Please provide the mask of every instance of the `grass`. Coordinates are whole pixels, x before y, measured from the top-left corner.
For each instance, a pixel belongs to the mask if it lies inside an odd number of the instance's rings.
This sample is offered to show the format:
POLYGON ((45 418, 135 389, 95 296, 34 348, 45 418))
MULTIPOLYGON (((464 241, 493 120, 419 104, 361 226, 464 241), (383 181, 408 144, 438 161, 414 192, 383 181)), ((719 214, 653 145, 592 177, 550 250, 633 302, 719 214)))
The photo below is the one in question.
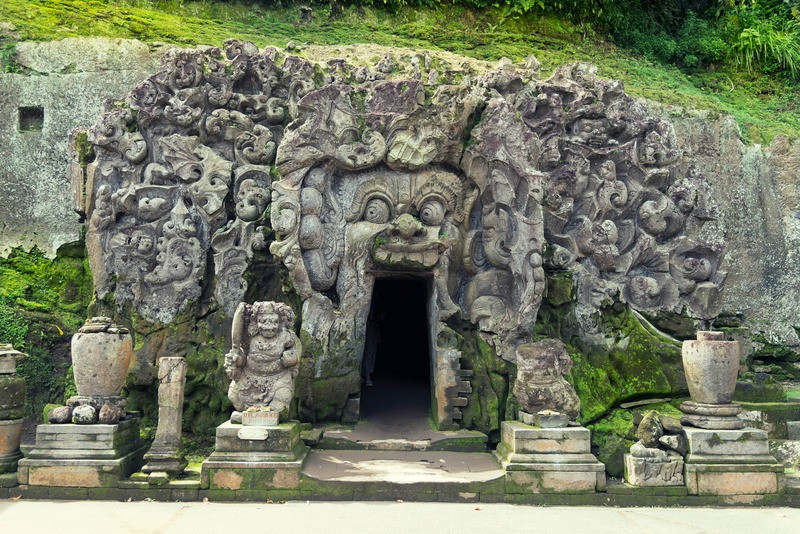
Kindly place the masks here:
POLYGON ((767 143, 777 134, 800 139, 800 85, 794 82, 728 69, 687 73, 676 67, 631 54, 609 44, 594 36, 584 37, 580 28, 562 20, 529 16, 502 20, 498 12, 490 10, 479 11, 458 6, 429 8, 402 8, 393 12, 372 8, 345 7, 333 17, 330 5, 313 5, 315 17, 309 24, 299 24, 300 12, 297 6, 280 7, 240 1, 225 2, 168 0, 1 0, 0 21, 12 22, 24 39, 47 40, 86 36, 135 38, 148 42, 160 41, 186 46, 201 44, 219 45, 230 36, 250 40, 260 46, 285 46, 288 41, 321 45, 365 43, 448 51, 485 60, 496 60, 504 56, 520 62, 530 54, 536 55, 545 70, 573 61, 590 61, 597 64, 600 75, 623 80, 630 94, 664 103, 696 108, 716 114, 729 113, 736 117, 746 141, 767 143))

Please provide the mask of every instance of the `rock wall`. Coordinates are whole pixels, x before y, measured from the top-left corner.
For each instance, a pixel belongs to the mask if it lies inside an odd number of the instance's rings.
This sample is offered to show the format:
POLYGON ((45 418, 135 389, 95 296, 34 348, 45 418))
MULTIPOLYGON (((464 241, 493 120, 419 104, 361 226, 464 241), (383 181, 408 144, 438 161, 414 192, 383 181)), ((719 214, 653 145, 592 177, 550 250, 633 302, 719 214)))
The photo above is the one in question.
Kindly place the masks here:
MULTIPOLYGON (((720 270, 728 272, 722 304, 723 316, 716 323, 750 342, 754 335, 740 327, 752 327, 758 334, 749 351, 756 367, 777 353, 781 369, 794 369, 800 313, 800 267, 797 256, 800 252, 800 142, 776 138, 769 147, 744 146, 733 118, 666 108, 647 102, 647 109, 667 119, 674 128, 684 172, 692 158, 710 183, 720 216, 703 227, 704 238, 727 241, 727 252, 720 270)), ((68 175, 67 142, 72 129, 91 126, 108 98, 123 98, 137 83, 156 71, 164 49, 133 41, 73 39, 53 43, 19 43, 17 61, 25 74, 0 74, 0 115, 14 119, 0 122, 0 190, 12 200, 0 214, 0 254, 7 255, 13 247, 38 248, 52 258, 61 244, 80 240, 83 227, 68 175), (19 107, 44 108, 42 131, 19 132, 19 107)), ((574 280, 562 273, 548 273, 548 287, 538 333, 564 339, 576 363, 571 378, 583 402, 583 421, 595 421, 617 405, 633 398, 670 396, 684 390, 677 344, 646 328, 639 319, 624 309, 611 309, 602 317, 601 335, 590 338, 576 334, 574 280)), ((186 310, 170 327, 147 323, 126 309, 123 319, 137 333, 137 356, 129 381, 131 403, 154 416, 153 364, 160 355, 184 354, 189 362, 185 426, 193 432, 211 428, 228 408, 220 362, 228 344, 229 321, 222 313, 209 311, 205 294, 197 304, 186 310)), ((515 371, 487 351, 481 340, 466 331, 458 346, 483 388, 476 387, 462 421, 488 432, 502 419, 509 402, 508 383, 515 371)), ((404 69, 408 77, 421 68, 444 82, 457 82, 467 73, 480 76, 493 65, 446 54, 421 55, 401 50, 366 47, 309 48, 299 52, 309 59, 324 62, 333 57, 384 57, 383 67, 394 74, 404 69)), ((248 301, 255 295, 268 300, 293 299, 272 258, 265 256, 259 272, 262 287, 252 286, 248 301)), ((695 322, 680 316, 648 317, 655 325, 677 337, 691 335, 695 322)), ((114 312, 114 302, 96 303, 97 311, 114 312)))
POLYGON ((0 74, 0 184, 4 207, 0 212, 0 254, 7 256, 12 247, 31 248, 35 246, 52 258, 61 244, 79 240, 83 223, 73 209, 70 181, 67 172, 67 148, 70 132, 77 127, 87 127, 93 123, 106 99, 124 97, 135 84, 157 68, 163 47, 152 46, 133 40, 81 39, 70 38, 59 42, 17 44, 16 66, 22 74, 0 74))

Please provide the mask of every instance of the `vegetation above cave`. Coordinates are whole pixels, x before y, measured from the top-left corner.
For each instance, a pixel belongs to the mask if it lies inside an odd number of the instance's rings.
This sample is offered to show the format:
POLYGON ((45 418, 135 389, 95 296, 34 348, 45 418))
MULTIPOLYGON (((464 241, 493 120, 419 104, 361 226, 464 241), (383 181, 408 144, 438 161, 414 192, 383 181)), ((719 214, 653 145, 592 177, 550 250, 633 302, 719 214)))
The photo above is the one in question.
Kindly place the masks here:
MULTIPOLYGON (((231 37, 250 40, 261 46, 285 46, 290 40, 298 44, 337 45, 364 43, 449 51, 491 61, 505 56, 520 62, 533 53, 547 72, 559 64, 575 61, 596 62, 602 76, 623 79, 630 94, 662 102, 736 116, 746 141, 767 143, 778 133, 800 138, 800 84, 797 79, 800 62, 800 12, 788 0, 706 0, 695 2, 681 0, 653 3, 640 0, 575 0, 560 2, 541 0, 505 0, 498 3, 485 0, 397 0, 311 3, 312 15, 305 22, 299 4, 236 1, 132 0, 4 0, 0 6, 0 21, 13 23, 21 39, 46 40, 87 36, 137 38, 147 42, 167 42, 181 45, 218 44, 231 37)), ((6 70, 13 70, 13 40, 7 36, 2 44, 6 70)))

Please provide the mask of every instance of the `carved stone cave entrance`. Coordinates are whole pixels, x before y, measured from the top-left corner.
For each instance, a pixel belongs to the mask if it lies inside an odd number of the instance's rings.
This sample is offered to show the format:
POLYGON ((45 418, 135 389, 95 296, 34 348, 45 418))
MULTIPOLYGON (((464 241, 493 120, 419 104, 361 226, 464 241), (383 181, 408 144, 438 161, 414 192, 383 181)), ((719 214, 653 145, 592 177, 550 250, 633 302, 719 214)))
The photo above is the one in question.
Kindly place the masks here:
POLYGON ((364 418, 386 420, 393 418, 426 419, 430 414, 432 402, 435 410, 435 397, 431 379, 434 366, 430 341, 432 333, 430 307, 432 278, 392 273, 387 275, 378 274, 373 289, 362 364, 362 384, 360 408, 360 416, 364 418))

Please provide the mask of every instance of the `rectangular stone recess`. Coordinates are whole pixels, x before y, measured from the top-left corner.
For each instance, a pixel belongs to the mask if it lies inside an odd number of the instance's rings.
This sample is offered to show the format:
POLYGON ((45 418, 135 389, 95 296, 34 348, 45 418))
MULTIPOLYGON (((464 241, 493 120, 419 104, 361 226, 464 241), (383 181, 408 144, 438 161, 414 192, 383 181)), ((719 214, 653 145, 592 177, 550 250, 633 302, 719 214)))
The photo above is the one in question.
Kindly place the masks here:
POLYGON ((501 424, 501 441, 495 453, 506 472, 506 493, 590 493, 606 490, 605 466, 591 453, 590 431, 582 427, 549 428, 545 429, 535 427, 516 421, 506 421, 501 424))
POLYGON ((683 427, 688 443, 688 453, 685 459, 684 476, 689 495, 763 495, 783 492, 785 488, 784 468, 769 452, 769 443, 766 431, 749 428, 738 430, 712 430, 683 427))
POLYGON ((25 106, 18 109, 19 132, 29 132, 42 131, 44 120, 44 109, 39 106, 25 106))
POLYGON ((34 486, 67 487, 114 487, 122 480, 141 467, 146 445, 139 439, 139 418, 132 418, 113 425, 97 424, 91 425, 57 424, 44 424, 37 427, 35 448, 20 463, 18 474, 19 483, 34 486))
POLYGON ((201 465, 201 487, 211 489, 234 490, 285 489, 298 488, 301 470, 309 448, 304 445, 300 437, 300 425, 295 422, 281 424, 276 427, 248 427, 228 421, 217 427, 215 451, 201 465))

